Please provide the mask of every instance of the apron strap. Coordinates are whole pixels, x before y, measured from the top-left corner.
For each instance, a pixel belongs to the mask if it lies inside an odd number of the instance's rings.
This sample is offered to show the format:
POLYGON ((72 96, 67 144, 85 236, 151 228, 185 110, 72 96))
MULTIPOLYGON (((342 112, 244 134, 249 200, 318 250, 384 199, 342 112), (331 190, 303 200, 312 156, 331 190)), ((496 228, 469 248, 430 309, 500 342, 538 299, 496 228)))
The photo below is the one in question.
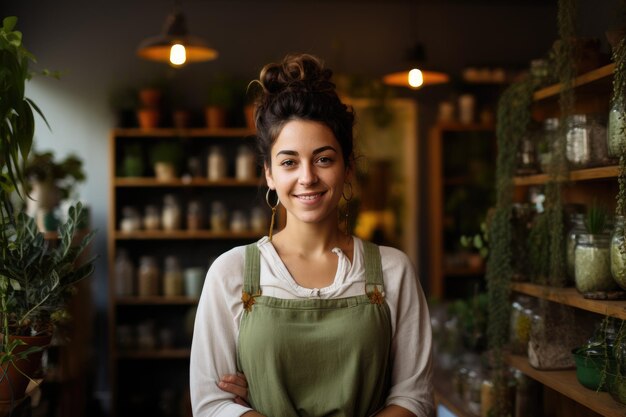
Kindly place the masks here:
POLYGON ((255 242, 246 246, 245 250, 244 273, 244 283, 242 296, 242 300, 246 311, 250 311, 254 302, 254 297, 261 295, 260 280, 260 252, 255 242))
POLYGON ((377 245, 367 241, 363 241, 364 253, 363 255, 366 280, 365 290, 372 303, 381 305, 384 300, 384 286, 382 266, 379 248, 377 245))

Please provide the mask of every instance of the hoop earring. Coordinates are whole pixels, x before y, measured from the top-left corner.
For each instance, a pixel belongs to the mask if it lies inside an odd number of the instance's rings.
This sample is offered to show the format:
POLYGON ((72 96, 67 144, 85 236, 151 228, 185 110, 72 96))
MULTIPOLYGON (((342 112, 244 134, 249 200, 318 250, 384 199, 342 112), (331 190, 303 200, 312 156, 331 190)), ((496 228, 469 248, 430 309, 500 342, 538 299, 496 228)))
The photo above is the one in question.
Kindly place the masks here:
POLYGON ((347 185, 349 188, 349 197, 346 197, 345 192, 345 187, 344 185, 344 189, 342 192, 342 196, 348 203, 353 197, 353 191, 352 187, 351 182, 346 182, 345 185, 347 185))
POLYGON ((276 202, 273 206, 269 201, 270 195, 270 191, 273 191, 269 187, 266 193, 266 202, 267 204, 270 208, 272 212, 270 225, 268 237, 270 242, 272 241, 273 232, 273 228, 275 223, 275 216, 277 208, 280 203, 280 201, 277 193, 276 197, 277 196, 276 202))
POLYGON ((343 191, 342 192, 342 196, 345 200, 346 201, 345 210, 344 222, 345 226, 345 235, 350 236, 349 218, 349 214, 350 208, 349 202, 353 197, 353 191, 352 186, 350 182, 346 182, 348 183, 344 183, 349 187, 349 195, 350 196, 346 197, 345 192, 345 186, 343 191))

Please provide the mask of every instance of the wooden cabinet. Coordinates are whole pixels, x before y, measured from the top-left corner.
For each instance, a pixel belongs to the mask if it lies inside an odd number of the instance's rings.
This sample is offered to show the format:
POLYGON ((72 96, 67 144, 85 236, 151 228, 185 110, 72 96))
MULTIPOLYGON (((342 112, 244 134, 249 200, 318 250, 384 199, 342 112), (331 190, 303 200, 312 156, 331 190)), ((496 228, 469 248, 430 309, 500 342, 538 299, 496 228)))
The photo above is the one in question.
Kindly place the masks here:
MULTIPOLYGON (((551 389, 587 408, 580 408, 583 415, 624 416, 626 407, 614 401, 608 393, 589 390, 577 382, 575 370, 553 371, 540 371, 529 365, 527 358, 519 356, 510 356, 508 362, 512 366, 551 389)), ((574 170, 569 173, 569 182, 563 188, 564 202, 590 205, 595 198, 614 209, 617 190, 618 166, 609 166, 596 168, 574 170)), ((606 315, 626 320, 626 301, 606 301, 585 299, 575 288, 556 288, 527 283, 512 283, 512 291, 569 306, 595 314, 599 322, 606 315)), ((611 89, 611 80, 615 65, 611 64, 579 76, 575 79, 576 112, 608 112, 608 105, 611 89)), ((558 108, 557 100, 561 89, 561 85, 555 85, 534 92, 533 117, 538 120, 556 115, 558 108)), ((523 195, 529 187, 546 184, 549 176, 543 174, 515 177, 514 182, 517 195, 523 195)))
POLYGON ((135 415, 190 415, 188 393, 188 375, 191 335, 198 298, 179 291, 166 293, 163 283, 165 262, 168 256, 175 256, 182 270, 193 267, 202 271, 202 279, 212 260, 220 254, 235 246, 250 243, 267 233, 266 228, 253 230, 249 227, 233 232, 231 220, 237 210, 249 219, 253 208, 259 207, 267 223, 268 216, 263 193, 258 190, 261 181, 258 168, 252 178, 239 179, 235 176, 237 152, 254 137, 254 132, 247 129, 153 129, 114 129, 110 137, 110 199, 108 237, 109 269, 109 342, 113 414, 118 416, 135 415), (180 228, 167 231, 161 227, 154 230, 137 229, 121 230, 121 218, 125 207, 133 207, 142 215, 148 205, 158 206, 162 211, 164 195, 174 195, 181 207, 182 220, 180 228), (173 179, 157 180, 148 164, 150 149, 163 141, 179 144, 183 148, 184 161, 194 157, 195 169, 199 169, 195 176, 179 176, 173 179), (137 287, 139 259, 148 255, 154 257, 159 271, 159 286, 156 294, 141 295, 137 287), (227 162, 227 173, 225 178, 211 180, 207 179, 207 155, 211 146, 220 146, 227 162), (145 165, 143 175, 136 177, 121 176, 120 167, 129 147, 138 150, 145 165), (116 258, 122 252, 126 252, 135 268, 130 292, 121 293, 120 289, 127 284, 116 273, 116 258), (209 220, 212 203, 219 201, 226 207, 227 219, 226 228, 218 230, 211 227, 209 220), (205 222, 202 227, 191 230, 185 219, 188 206, 192 200, 199 202, 205 222))
POLYGON ((433 298, 442 299, 457 298, 471 294, 474 286, 484 287, 484 261, 476 254, 460 248, 460 235, 473 235, 480 232, 480 224, 484 219, 488 209, 494 204, 495 192, 494 182, 496 147, 494 125, 479 124, 441 123, 430 128, 428 146, 428 193, 426 198, 428 207, 428 243, 427 252, 429 287, 429 293, 433 298))

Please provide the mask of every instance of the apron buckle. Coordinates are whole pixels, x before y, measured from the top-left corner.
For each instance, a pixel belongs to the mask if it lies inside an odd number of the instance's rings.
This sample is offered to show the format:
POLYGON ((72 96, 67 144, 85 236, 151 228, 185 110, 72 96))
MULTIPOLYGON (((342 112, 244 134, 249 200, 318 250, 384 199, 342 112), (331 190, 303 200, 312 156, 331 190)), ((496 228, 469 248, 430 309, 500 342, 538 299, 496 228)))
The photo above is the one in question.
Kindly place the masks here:
POLYGON ((259 292, 255 294, 251 294, 247 292, 243 291, 241 299, 243 303, 245 312, 250 312, 252 309, 252 307, 255 303, 255 298, 261 295, 261 293, 259 292))
POLYGON ((378 304, 381 305, 384 301, 384 294, 378 289, 378 285, 374 284, 366 284, 365 287, 366 292, 370 300, 370 303, 374 304, 378 304), (368 291, 368 286, 372 286, 374 287, 373 291, 368 291))

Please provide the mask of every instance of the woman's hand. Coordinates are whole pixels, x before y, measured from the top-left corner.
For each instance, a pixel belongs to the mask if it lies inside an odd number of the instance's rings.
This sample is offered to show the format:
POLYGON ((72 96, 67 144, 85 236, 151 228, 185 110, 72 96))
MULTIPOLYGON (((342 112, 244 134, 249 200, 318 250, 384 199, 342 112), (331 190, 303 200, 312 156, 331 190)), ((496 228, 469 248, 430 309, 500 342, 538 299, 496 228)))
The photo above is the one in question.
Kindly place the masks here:
POLYGON ((224 391, 235 395, 234 402, 244 406, 249 407, 248 400, 248 390, 247 381, 243 373, 238 373, 234 374, 229 374, 223 375, 218 383, 219 388, 224 391))

